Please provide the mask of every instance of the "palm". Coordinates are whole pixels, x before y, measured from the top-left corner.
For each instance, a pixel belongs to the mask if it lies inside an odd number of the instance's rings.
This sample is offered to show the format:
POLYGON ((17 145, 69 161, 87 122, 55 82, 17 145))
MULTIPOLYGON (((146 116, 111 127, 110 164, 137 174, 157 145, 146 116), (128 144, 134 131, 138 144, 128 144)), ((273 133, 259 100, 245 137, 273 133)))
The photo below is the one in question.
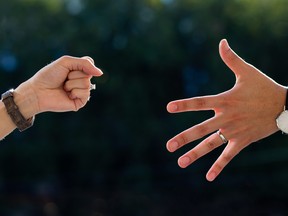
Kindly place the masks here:
POLYGON ((223 144, 223 139, 214 131, 219 131, 229 142, 222 153, 213 165, 207 174, 207 179, 212 181, 235 156, 244 148, 250 144, 272 134, 278 130, 276 124, 275 120, 283 108, 286 92, 285 88, 276 83, 251 65, 242 60, 239 56, 230 49, 227 42, 223 40, 220 44, 220 55, 225 63, 234 73, 236 77, 236 83, 232 89, 223 93, 217 95, 207 96, 175 101, 168 104, 167 109, 172 113, 189 111, 212 110, 215 112, 215 116, 182 132, 167 142, 167 149, 172 152, 189 143, 209 135, 202 142, 178 159, 179 166, 183 169, 204 155, 223 144))

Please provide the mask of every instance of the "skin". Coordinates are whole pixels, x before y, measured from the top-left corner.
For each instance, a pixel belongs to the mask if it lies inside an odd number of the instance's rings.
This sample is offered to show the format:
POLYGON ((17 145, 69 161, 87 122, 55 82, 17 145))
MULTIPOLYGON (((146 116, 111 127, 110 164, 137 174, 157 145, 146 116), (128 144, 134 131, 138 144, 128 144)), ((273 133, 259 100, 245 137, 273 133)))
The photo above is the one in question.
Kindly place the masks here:
MULTIPOLYGON (((77 111, 86 105, 90 97, 90 81, 93 76, 101 76, 103 73, 99 68, 95 67, 93 59, 89 57, 78 58, 69 56, 63 56, 45 67, 44 67, 28 80, 19 85, 14 92, 14 100, 23 116, 27 119, 40 113, 49 111, 56 112, 77 111)), ((0 140, 13 131, 17 127, 11 120, 2 101, 0 101, 0 140)))
POLYGON ((193 148, 178 159, 178 163, 181 168, 185 168, 200 158, 223 144, 223 141, 217 133, 218 129, 228 141, 227 145, 221 154, 212 166, 206 175, 207 181, 213 181, 221 172, 228 163, 243 149, 252 143, 271 135, 278 130, 275 120, 283 110, 287 91, 285 87, 278 84, 253 66, 242 59, 230 48, 227 41, 224 38, 219 45, 219 52, 222 59, 235 75, 236 81, 234 86, 229 90, 220 94, 179 100, 170 102, 167 106, 168 113, 176 113, 192 111, 213 110, 215 114, 213 117, 182 132, 171 139, 167 143, 167 147, 168 151, 173 152, 185 145, 201 138, 207 137, 193 148))

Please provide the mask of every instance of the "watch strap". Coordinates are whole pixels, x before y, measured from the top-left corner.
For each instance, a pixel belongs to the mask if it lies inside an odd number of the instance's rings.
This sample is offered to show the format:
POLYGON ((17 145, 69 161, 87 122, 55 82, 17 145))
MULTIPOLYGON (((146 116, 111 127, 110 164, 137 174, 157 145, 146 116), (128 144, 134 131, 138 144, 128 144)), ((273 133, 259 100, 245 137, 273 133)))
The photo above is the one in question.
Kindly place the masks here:
POLYGON ((288 108, 288 88, 286 88, 286 99, 285 106, 284 110, 287 110, 288 108))
POLYGON ((2 98, 1 98, 11 119, 17 127, 19 130, 21 132, 27 129, 33 125, 35 117, 34 116, 28 119, 25 119, 25 118, 21 113, 18 107, 15 103, 14 98, 14 91, 15 90, 11 89, 6 92, 2 94, 2 98))

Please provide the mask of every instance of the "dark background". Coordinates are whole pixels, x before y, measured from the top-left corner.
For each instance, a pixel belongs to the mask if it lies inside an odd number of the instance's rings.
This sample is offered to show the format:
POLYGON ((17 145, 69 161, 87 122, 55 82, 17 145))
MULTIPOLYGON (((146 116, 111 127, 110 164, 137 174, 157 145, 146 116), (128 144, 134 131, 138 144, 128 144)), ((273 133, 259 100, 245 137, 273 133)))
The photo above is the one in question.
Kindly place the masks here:
POLYGON ((277 216, 288 215, 288 137, 278 133, 244 149, 212 184, 206 181, 205 174, 223 149, 222 147, 202 158, 186 169, 178 168, 177 158, 197 144, 199 140, 172 154, 166 150, 166 141, 181 131, 210 117, 214 113, 208 112, 187 113, 171 115, 166 112, 166 105, 170 100, 209 94, 214 94, 227 90, 233 86, 235 79, 233 74, 222 62, 218 53, 218 43, 223 38, 227 38, 232 48, 246 60, 283 85, 287 85, 288 77, 287 63, 288 33, 288 0, 248 0, 41 0, 0 0, 0 90, 3 92, 29 78, 41 68, 62 55, 83 56, 88 55, 94 58, 96 65, 104 71, 104 77, 92 79, 97 88, 87 106, 76 113, 44 113, 36 117, 35 126, 22 134, 16 130, 0 143, 0 215, 23 216, 43 215, 48 216, 123 216, 239 215, 262 215, 277 216))

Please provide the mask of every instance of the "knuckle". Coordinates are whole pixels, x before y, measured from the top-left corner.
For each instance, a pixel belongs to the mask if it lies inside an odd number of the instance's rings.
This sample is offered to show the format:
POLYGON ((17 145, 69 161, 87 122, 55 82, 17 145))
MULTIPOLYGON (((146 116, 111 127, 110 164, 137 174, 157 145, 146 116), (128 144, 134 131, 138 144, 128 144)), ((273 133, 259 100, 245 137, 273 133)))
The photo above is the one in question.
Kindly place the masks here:
POLYGON ((187 144, 189 142, 188 139, 185 134, 180 134, 178 138, 180 142, 179 141, 180 145, 181 146, 187 144))
POLYGON ((233 157, 234 156, 230 153, 224 153, 222 157, 222 158, 225 164, 226 163, 227 163, 231 161, 233 157))
POLYGON ((82 57, 87 60, 91 63, 94 64, 94 59, 93 58, 89 56, 84 56, 86 57, 82 57))
POLYGON ((77 96, 73 90, 71 90, 70 95, 71 98, 76 99, 77 97, 77 96))
POLYGON ((89 65, 94 64, 91 62, 93 61, 88 58, 81 58, 80 60, 84 63, 82 64, 89 65))
POLYGON ((203 98, 195 98, 194 102, 196 107, 199 108, 201 108, 205 106, 206 104, 206 100, 203 98))
POLYGON ((195 128, 195 132, 201 137, 205 136, 208 132, 208 128, 206 126, 202 125, 197 125, 195 128))
POLYGON ((211 150, 215 149, 216 145, 216 143, 214 141, 210 140, 206 143, 206 144, 209 150, 211 150))
POLYGON ((214 170, 218 173, 220 173, 223 169, 224 167, 218 163, 215 163, 213 169, 214 167, 214 170))
POLYGON ((188 153, 190 154, 188 154, 192 161, 197 160, 199 157, 199 155, 196 151, 192 150, 188 153))
POLYGON ((64 62, 65 62, 71 59, 71 57, 67 55, 63 55, 65 56, 60 57, 59 61, 64 62))
POLYGON ((190 105, 189 101, 182 101, 184 102, 180 103, 177 104, 181 110, 189 110, 190 109, 190 105))

